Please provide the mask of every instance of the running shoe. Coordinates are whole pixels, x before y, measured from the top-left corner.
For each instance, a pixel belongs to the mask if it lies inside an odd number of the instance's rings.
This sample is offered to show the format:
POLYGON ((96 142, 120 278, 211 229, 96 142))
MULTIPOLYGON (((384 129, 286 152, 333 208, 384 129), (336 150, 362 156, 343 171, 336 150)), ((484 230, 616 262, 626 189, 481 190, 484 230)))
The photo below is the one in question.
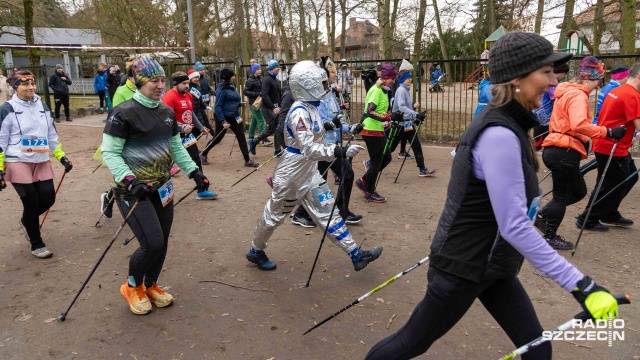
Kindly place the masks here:
POLYGON ((200 160, 202 165, 209 165, 208 158, 207 156, 201 155, 200 156, 200 160))
POLYGON ((244 163, 244 166, 248 167, 252 167, 256 168, 260 165, 250 160, 244 163))
POLYGON ((357 179, 356 178, 355 184, 358 189, 364 194, 367 194, 366 184, 364 180, 361 178, 357 179))
POLYGON ((294 215, 292 219, 292 223, 300 226, 306 228, 315 228, 316 224, 314 222, 310 217, 306 216, 302 216, 294 215))
POLYGON ((570 241, 566 241, 563 237, 557 234, 554 235, 549 237, 545 237, 545 239, 549 245, 553 248, 557 250, 571 250, 575 247, 574 246, 570 241))
POLYGON ((368 172, 368 170, 371 165, 371 161, 369 160, 365 160, 364 162, 363 160, 363 165, 366 173, 367 170, 368 172))
POLYGON ((148 313, 152 311, 152 306, 145 292, 144 285, 133 287, 129 286, 128 282, 125 282, 120 288, 120 292, 122 296, 126 299, 129 305, 131 311, 135 314, 139 315, 143 315, 148 313))
POLYGON ((633 225, 634 224, 633 220, 627 219, 623 217, 621 217, 616 220, 612 221, 608 220, 607 221, 603 220, 600 220, 600 224, 601 223, 605 225, 621 227, 629 227, 633 225))
POLYGON ((211 192, 207 190, 200 192, 197 193, 197 200, 212 200, 216 198, 217 196, 218 195, 214 192, 211 192))
MULTIPOLYGON (((594 231, 605 232, 609 230, 609 227, 605 225, 599 223, 589 223, 589 222, 584 226, 584 230, 594 231)), ((577 228, 582 229, 583 224, 583 220, 579 217, 575 222, 575 224, 577 228)))
POLYGON ((352 262, 354 266, 355 271, 359 271, 363 269, 370 263, 374 261, 381 255, 383 248, 381 247, 377 247, 372 250, 361 251, 358 247, 357 252, 352 258, 352 262))
POLYGON ((266 147, 274 145, 273 144, 273 142, 272 142, 267 139, 265 139, 262 141, 262 145, 266 147))
POLYGON ((270 176, 266 178, 266 181, 268 185, 272 188, 273 188, 272 180, 272 176, 271 178, 270 176))
POLYGON ((361 222, 363 218, 363 216, 355 214, 350 211, 345 211, 347 212, 342 215, 342 217, 346 224, 356 224, 361 222))
POLYGON ((173 296, 166 292, 155 283, 150 287, 145 289, 145 293, 151 303, 155 304, 159 308, 168 306, 173 303, 173 296))
POLYGON ((372 193, 366 193, 364 196, 365 201, 367 202, 382 203, 386 202, 386 198, 380 195, 376 192, 372 193))
POLYGON ((265 252, 261 250, 256 250, 252 247, 246 255, 247 260, 257 265, 259 269, 267 271, 271 270, 275 270, 277 266, 274 262, 270 261, 265 252))
POLYGON ((112 201, 111 203, 107 197, 108 193, 108 191, 100 195, 101 208, 101 212, 105 217, 110 218, 112 217, 113 203, 112 201))
POLYGON ((406 153, 401 152, 401 153, 398 154, 398 159, 405 159, 403 158, 410 159, 414 159, 414 156, 406 153))
POLYGON ((170 175, 173 176, 174 176, 180 172, 181 170, 178 166, 174 164, 170 170, 170 175))
POLYGON ((32 255, 41 259, 45 259, 50 257, 54 254, 45 247, 43 247, 31 251, 32 255))
POLYGON ((422 177, 432 177, 435 175, 436 171, 437 170, 429 170, 426 168, 421 170, 420 169, 419 176, 422 177))

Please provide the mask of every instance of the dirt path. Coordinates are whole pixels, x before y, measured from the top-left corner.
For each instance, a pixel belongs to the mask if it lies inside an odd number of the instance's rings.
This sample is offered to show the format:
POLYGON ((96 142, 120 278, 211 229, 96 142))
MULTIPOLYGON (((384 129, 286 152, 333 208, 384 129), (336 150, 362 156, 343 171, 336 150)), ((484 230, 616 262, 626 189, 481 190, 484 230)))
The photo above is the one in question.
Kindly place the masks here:
MULTIPOLYGON (((379 192, 389 198, 386 204, 365 204, 358 192, 353 193, 352 210, 366 217, 362 224, 349 227, 356 240, 367 248, 380 245, 385 249, 380 259, 361 272, 354 272, 348 257, 327 240, 310 287, 304 288, 322 233, 317 229, 306 230, 291 224, 289 220, 274 233, 268 252, 279 268, 273 272, 261 272, 245 260, 255 225, 271 192, 264 180, 274 169, 273 161, 233 189, 229 186, 251 170, 244 167, 238 148, 229 156, 233 138, 227 137, 211 152, 212 162, 204 169, 221 199, 207 203, 190 198, 176 208, 168 257, 160 281, 177 298, 174 305, 141 317, 131 314, 118 291, 126 276, 129 257, 137 243, 124 247, 120 241, 132 233, 125 229, 63 324, 52 320, 68 305, 122 220, 118 214, 103 220, 100 228, 93 227, 99 215, 99 195, 109 186, 109 172, 103 168, 92 174, 96 162, 90 159, 101 138, 101 115, 58 126, 65 149, 75 168, 67 177, 43 228, 43 237, 55 256, 48 260, 39 260, 30 255, 29 248, 18 226, 22 206, 11 186, 0 194, 0 359, 361 359, 374 343, 401 327, 427 288, 425 265, 302 338, 305 330, 428 254, 428 249, 444 203, 451 161, 450 148, 426 148, 427 166, 438 169, 437 178, 418 178, 414 162, 408 161, 397 184, 392 183, 401 163, 396 157, 380 181, 379 192), (252 291, 200 280, 216 280, 256 290, 252 291)), ((573 262, 613 292, 626 291, 639 300, 640 272, 635 264, 640 248, 640 225, 627 229, 613 229, 607 234, 586 233, 573 262)), ((514 349, 512 343, 477 301, 464 318, 429 350, 429 359, 497 359, 514 349)), ((555 359, 632 359, 640 356, 640 311, 636 304, 620 309, 627 325, 625 342, 616 341, 610 349, 605 342, 579 342, 583 347, 554 342, 555 359)), ((527 262, 520 275, 545 328, 551 329, 581 310, 572 296, 538 274, 527 262)), ((578 235, 571 219, 584 207, 584 201, 570 208, 560 232, 573 241, 578 235)), ((640 222, 637 205, 640 197, 636 188, 623 203, 622 214, 640 222)), ((186 193, 192 184, 183 173, 176 177, 176 197, 186 193)), ((267 160, 274 149, 259 147, 255 162, 267 160)), ((361 155, 354 161, 356 174, 362 176, 361 155)), ((594 186, 594 171, 587 176, 590 190, 594 186)), ((54 170, 59 177, 62 167, 54 163, 54 170)), ((549 189, 552 182, 545 180, 541 187, 549 189)))

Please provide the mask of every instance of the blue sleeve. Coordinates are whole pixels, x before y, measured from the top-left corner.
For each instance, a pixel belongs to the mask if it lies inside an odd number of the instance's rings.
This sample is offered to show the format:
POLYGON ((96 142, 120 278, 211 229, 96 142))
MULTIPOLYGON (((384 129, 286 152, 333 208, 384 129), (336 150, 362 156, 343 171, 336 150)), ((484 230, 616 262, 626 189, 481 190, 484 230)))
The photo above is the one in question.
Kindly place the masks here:
POLYGON ((97 94, 99 90, 98 83, 98 75, 96 74, 94 78, 94 92, 97 94))
POLYGON ((225 91, 219 88, 216 92, 214 113, 217 121, 223 123, 225 120, 223 109, 223 105, 225 97, 225 91))

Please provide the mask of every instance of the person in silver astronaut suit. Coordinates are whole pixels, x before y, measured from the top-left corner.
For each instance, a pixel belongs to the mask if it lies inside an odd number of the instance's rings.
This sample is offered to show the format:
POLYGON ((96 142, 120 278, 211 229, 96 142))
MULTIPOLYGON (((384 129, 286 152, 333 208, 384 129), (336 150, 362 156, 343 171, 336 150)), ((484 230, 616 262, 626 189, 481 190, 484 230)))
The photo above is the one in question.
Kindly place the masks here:
MULTIPOLYGON (((352 145, 343 148, 336 145, 324 145, 325 131, 317 108, 322 100, 331 95, 326 71, 317 67, 313 61, 301 61, 292 68, 289 79, 291 92, 296 101, 292 106, 287 117, 284 136, 286 148, 275 169, 272 179, 272 194, 255 229, 252 247, 246 256, 249 261, 255 264, 262 270, 275 270, 276 264, 267 257, 264 251, 268 241, 276 227, 283 223, 284 219, 298 204, 302 204, 315 222, 323 227, 327 225, 335 199, 327 183, 321 176, 317 168, 317 161, 331 161, 337 157, 346 158, 355 156, 364 148, 359 145, 352 145)), ((370 251, 363 251, 358 248, 344 222, 336 210, 330 222, 328 232, 333 242, 349 255, 356 271, 361 270, 380 256, 383 248, 377 247, 370 251)))

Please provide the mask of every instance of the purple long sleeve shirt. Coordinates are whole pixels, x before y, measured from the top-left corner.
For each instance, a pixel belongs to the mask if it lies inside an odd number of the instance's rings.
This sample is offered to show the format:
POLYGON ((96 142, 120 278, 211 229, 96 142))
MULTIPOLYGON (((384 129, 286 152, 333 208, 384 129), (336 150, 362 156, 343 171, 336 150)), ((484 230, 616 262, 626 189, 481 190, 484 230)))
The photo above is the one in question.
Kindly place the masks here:
POLYGON ((579 270, 553 249, 535 229, 527 215, 528 209, 525 188, 525 182, 522 167, 520 142, 515 134, 505 127, 496 126, 485 129, 479 136, 472 151, 474 173, 477 178, 486 182, 490 199, 500 232, 503 238, 521 254, 537 269, 542 273, 548 276, 567 291, 572 291, 584 276, 579 270))

